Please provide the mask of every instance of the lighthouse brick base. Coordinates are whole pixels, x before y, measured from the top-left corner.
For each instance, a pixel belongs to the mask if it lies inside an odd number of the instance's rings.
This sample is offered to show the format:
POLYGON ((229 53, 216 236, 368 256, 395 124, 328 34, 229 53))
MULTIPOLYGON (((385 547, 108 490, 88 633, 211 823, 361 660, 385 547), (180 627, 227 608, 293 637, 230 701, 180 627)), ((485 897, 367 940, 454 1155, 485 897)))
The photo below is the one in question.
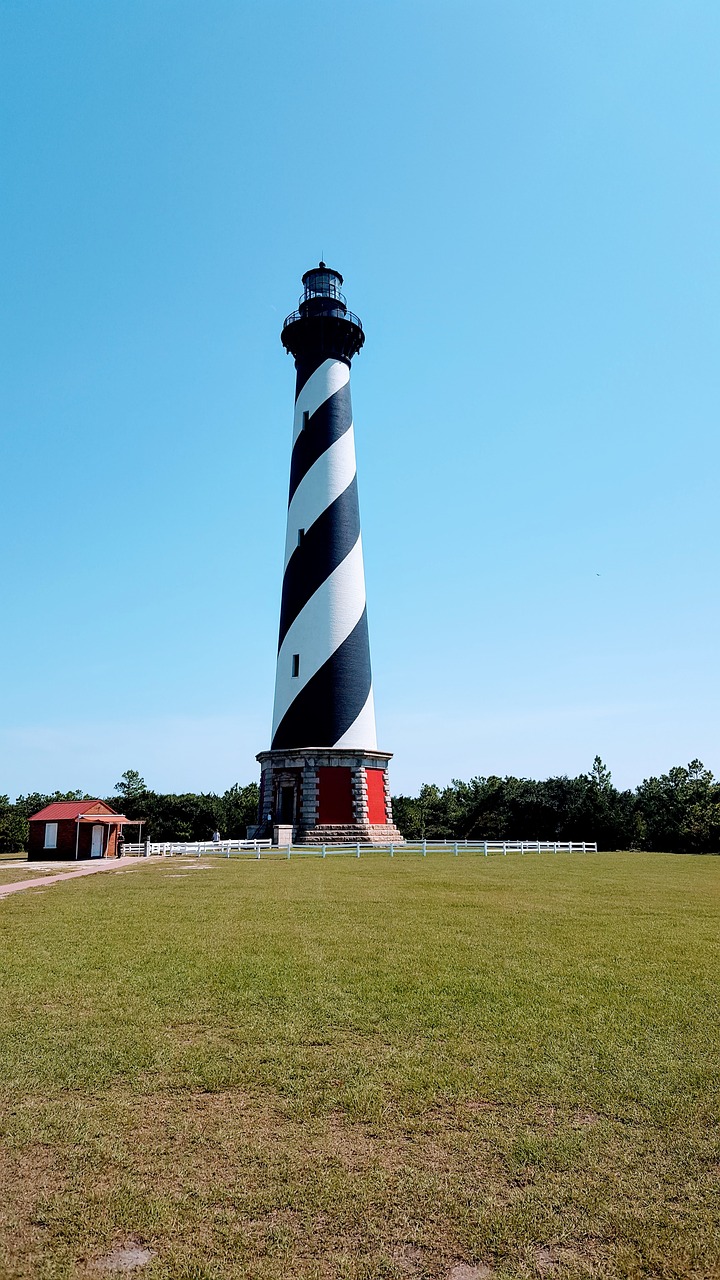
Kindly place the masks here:
POLYGON ((373 844, 402 843, 403 837, 392 821, 392 810, 387 767, 392 754, 375 750, 363 751, 351 748, 299 748, 260 752, 256 758, 261 766, 259 821, 263 834, 273 834, 274 844, 292 842, 310 844, 369 843, 373 844))

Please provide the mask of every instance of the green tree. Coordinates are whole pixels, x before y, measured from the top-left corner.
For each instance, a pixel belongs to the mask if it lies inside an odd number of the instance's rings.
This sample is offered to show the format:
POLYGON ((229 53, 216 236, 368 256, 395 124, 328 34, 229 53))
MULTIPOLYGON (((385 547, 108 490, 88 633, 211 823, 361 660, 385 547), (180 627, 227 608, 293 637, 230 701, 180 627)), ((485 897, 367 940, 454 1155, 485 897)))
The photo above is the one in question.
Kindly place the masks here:
POLYGON ((612 776, 610 770, 604 763, 598 754, 596 755, 588 779, 598 794, 606 795, 610 795, 614 789, 612 783, 612 776))
POLYGON ((421 819, 418 801, 414 798, 402 795, 392 797, 392 807, 393 821, 405 839, 414 840, 421 838, 421 819))
POLYGON ((642 833, 642 848, 687 853, 719 852, 720 848, 720 784, 698 759, 694 759, 687 767, 675 766, 667 774, 646 779, 637 789, 638 826, 642 833))
POLYGON ((257 783, 251 783, 245 786, 234 784, 220 797, 220 818, 218 826, 222 836, 226 838, 239 839, 245 838, 248 826, 256 826, 258 819, 259 795, 259 787, 257 783))
POLYGON ((115 784, 114 790, 117 794, 117 800, 123 804, 136 800, 146 793, 147 787, 144 780, 137 770, 126 770, 122 775, 120 781, 115 784))
POLYGON ((27 847, 28 831, 28 825, 27 818, 18 810, 16 806, 11 804, 8 796, 0 796, 0 852, 9 853, 20 853, 27 847))

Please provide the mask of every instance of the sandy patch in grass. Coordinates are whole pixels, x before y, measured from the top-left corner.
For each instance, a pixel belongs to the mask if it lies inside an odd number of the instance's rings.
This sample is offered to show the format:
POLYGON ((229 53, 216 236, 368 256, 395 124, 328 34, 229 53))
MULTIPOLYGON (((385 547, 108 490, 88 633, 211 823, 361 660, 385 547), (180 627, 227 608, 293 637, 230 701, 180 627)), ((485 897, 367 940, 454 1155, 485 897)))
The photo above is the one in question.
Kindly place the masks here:
POLYGON ((135 1272, 139 1269, 145 1267, 155 1255, 155 1251, 133 1241, 126 1241, 93 1263, 91 1267, 98 1272, 115 1275, 135 1272))
POLYGON ((0 885, 11 884, 39 877, 61 874, 68 871, 67 867, 46 868, 35 866, 31 864, 24 864, 20 867, 4 868, 0 863, 0 885))

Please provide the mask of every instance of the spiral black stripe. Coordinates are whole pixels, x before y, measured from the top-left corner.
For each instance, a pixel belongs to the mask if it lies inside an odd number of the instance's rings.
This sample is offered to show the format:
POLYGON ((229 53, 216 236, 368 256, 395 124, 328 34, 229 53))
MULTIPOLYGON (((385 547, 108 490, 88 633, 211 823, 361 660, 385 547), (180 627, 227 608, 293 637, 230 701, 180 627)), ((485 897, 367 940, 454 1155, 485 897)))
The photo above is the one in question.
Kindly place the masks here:
POLYGON ((278 650, 295 619, 320 586, 343 561, 355 545, 360 534, 360 521, 356 475, 348 486, 305 532, 302 543, 296 547, 287 565, 283 582, 278 650))
POLYGON ((289 493, 289 502, 305 475, 326 450, 352 426, 352 411, 349 382, 325 401, 310 418, 306 427, 299 433, 292 451, 289 493))
POLYGON ((358 717, 366 704, 371 688, 371 676, 367 614, 366 608, 356 626, 346 639, 300 691, 281 720, 272 741, 272 750, 333 745, 339 741, 358 717))

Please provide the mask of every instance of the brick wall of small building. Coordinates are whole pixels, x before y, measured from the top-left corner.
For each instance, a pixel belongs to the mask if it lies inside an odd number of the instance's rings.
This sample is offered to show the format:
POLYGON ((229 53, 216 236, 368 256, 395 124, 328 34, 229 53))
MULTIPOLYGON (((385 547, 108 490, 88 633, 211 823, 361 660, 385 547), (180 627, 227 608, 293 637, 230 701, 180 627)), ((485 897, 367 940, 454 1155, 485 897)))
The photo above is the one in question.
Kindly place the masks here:
MULTIPOLYGON (((28 860, 58 861, 75 860, 77 839, 77 859, 86 859, 91 857, 92 831, 92 823, 83 820, 78 825, 75 819, 57 819, 57 845, 55 849, 44 848, 46 823, 44 819, 29 821, 28 860)), ((105 856, 114 856, 116 849, 117 827, 106 828, 105 841, 105 856)), ((107 814, 113 811, 100 802, 86 811, 92 813, 107 814)))

